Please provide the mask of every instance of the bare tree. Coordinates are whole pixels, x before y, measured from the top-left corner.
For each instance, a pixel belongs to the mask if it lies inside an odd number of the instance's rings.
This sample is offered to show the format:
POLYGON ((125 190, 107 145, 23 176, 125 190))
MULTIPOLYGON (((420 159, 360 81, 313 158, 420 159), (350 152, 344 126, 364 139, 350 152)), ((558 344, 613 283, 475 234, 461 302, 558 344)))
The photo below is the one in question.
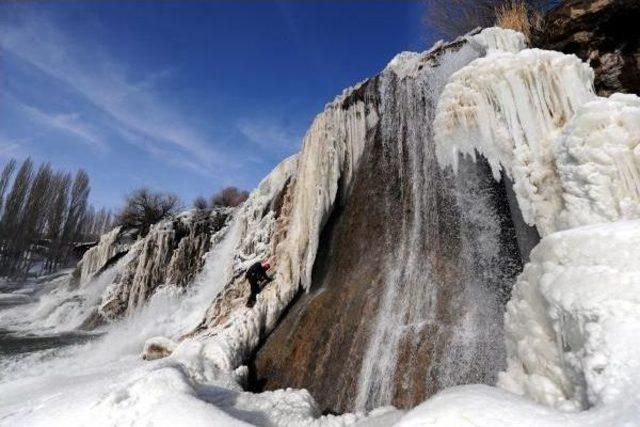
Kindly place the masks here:
POLYGON ((2 254, 2 270, 12 276, 16 271, 22 255, 19 248, 22 237, 21 220, 26 198, 32 178, 32 174, 33 164, 30 158, 26 158, 21 165, 14 180, 12 188, 7 197, 5 209, 1 220, 3 241, 2 254))
POLYGON ((208 208, 208 204, 207 200, 204 197, 200 196, 193 201, 193 207, 200 210, 204 210, 208 208))
POLYGON ((67 265, 78 255, 73 251, 76 241, 95 238, 112 224, 112 214, 103 207, 99 212, 87 202, 90 191, 89 176, 85 171, 79 170, 73 180, 71 174, 60 171, 54 171, 49 163, 40 164, 35 174, 33 162, 26 158, 10 183, 16 167, 16 160, 9 161, 0 172, 0 203, 5 202, 0 221, 0 274, 16 277, 31 274, 32 267, 38 262, 43 262, 42 271, 52 271, 62 264, 67 265), (6 199, 3 195, 9 190, 6 199))
POLYGON ((18 227, 25 201, 32 178, 32 174, 33 164, 30 158, 27 158, 22 164, 15 177, 11 190, 7 196, 5 208, 2 218, 3 232, 12 240, 19 232, 18 227))
POLYGON ((32 252, 39 249, 36 240, 41 236, 45 226, 46 212, 50 190, 50 186, 52 175, 51 167, 49 163, 40 165, 33 179, 26 198, 19 226, 19 237, 15 241, 15 250, 20 253, 22 259, 18 267, 21 272, 25 272, 29 271, 33 260, 32 252))
POLYGON ((235 187, 227 187, 211 197, 210 204, 211 207, 234 207, 238 206, 244 202, 249 196, 249 191, 242 191, 235 187))
POLYGON ((22 217, 22 238, 28 242, 37 236, 41 235, 44 229, 49 195, 52 177, 53 173, 50 164, 47 163, 40 166, 34 178, 26 199, 24 211, 22 217))
POLYGON ((17 163, 16 159, 11 159, 4 167, 0 175, 0 214, 4 205, 4 197, 12 176, 15 170, 17 163))
POLYGON ((125 204, 122 210, 117 216, 116 223, 126 228, 137 229, 143 235, 147 234, 151 226, 159 221, 177 213, 180 206, 177 196, 167 193, 155 192, 145 187, 135 190, 126 197, 125 204))
POLYGON ((45 236, 51 241, 46 268, 47 271, 52 271, 59 265, 62 260, 62 251, 63 247, 62 238, 62 232, 66 217, 67 209, 69 202, 69 195, 72 179, 70 173, 58 172, 54 175, 52 182, 51 191, 54 195, 51 205, 47 213, 47 230, 45 236))

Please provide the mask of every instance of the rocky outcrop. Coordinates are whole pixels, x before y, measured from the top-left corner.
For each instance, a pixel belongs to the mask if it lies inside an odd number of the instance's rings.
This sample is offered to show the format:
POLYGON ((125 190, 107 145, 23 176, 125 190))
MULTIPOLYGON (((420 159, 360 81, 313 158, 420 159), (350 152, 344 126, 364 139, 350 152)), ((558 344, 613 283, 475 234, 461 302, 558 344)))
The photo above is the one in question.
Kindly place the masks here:
POLYGON ((541 48, 575 54, 593 67, 595 72, 595 86, 599 95, 604 96, 617 92, 640 94, 640 41, 637 26, 640 21, 640 3, 636 0, 568 0, 545 16, 541 29, 532 36, 532 46, 541 48))
POLYGON ((96 275, 98 275, 111 265, 119 258, 128 252, 130 248, 135 241, 136 233, 131 230, 124 230, 119 226, 101 236, 99 242, 84 253, 76 268, 74 275, 78 280, 80 284, 86 283, 96 275))
POLYGON ((138 240, 129 250, 125 257, 124 264, 119 270, 114 280, 105 293, 99 312, 103 316, 112 319, 133 311, 144 303, 158 287, 168 285, 184 288, 191 282, 204 265, 204 256, 209 250, 212 236, 224 226, 232 211, 231 209, 216 209, 212 211, 206 210, 192 210, 154 225, 146 236, 138 240))

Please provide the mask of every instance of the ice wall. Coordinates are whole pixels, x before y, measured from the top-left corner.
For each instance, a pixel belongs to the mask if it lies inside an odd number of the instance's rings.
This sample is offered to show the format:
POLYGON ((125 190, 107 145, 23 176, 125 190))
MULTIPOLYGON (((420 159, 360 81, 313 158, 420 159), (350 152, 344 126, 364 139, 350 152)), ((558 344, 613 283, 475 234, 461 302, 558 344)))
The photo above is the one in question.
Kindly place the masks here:
POLYGON ((362 153, 367 129, 377 122, 376 111, 367 109, 363 101, 357 101, 348 108, 342 107, 348 97, 357 92, 357 88, 347 91, 327 106, 324 112, 318 116, 305 136, 301 153, 283 162, 262 182, 235 216, 241 225, 242 235, 233 269, 235 273, 231 281, 213 303, 204 320, 194 333, 210 337, 206 352, 211 355, 211 361, 221 368, 231 370, 239 366, 270 330, 274 328, 283 311, 301 289, 308 289, 317 252, 320 233, 339 198, 347 196, 353 174, 362 153), (273 281, 259 295, 255 306, 251 310, 244 307, 250 290, 243 274, 251 263, 264 259, 271 259, 273 281))
MULTIPOLYGON (((318 214, 310 209, 300 210, 300 220, 310 224, 322 224, 311 238, 317 248, 308 292, 301 294, 262 344, 253 361, 257 382, 270 390, 288 386, 309 388, 323 409, 339 412, 390 404, 408 408, 440 389, 455 384, 478 381, 492 383, 504 361, 501 323, 506 293, 514 281, 520 260, 501 187, 494 183, 487 168, 470 163, 464 166, 465 175, 457 178, 440 170, 436 161, 431 124, 439 94, 450 75, 478 56, 478 49, 461 38, 451 43, 439 43, 426 53, 400 53, 380 74, 345 92, 320 115, 307 137, 297 175, 324 175, 330 179, 314 180, 316 187, 296 181, 291 203, 335 191, 338 197, 317 222, 318 214), (335 159, 345 149, 347 159, 360 158, 349 162, 348 175, 339 174, 335 159), (346 142, 344 148, 333 149, 336 136, 346 142), (315 147, 329 147, 327 154, 315 147)), ((290 233, 284 248, 299 241, 298 233, 290 233)))

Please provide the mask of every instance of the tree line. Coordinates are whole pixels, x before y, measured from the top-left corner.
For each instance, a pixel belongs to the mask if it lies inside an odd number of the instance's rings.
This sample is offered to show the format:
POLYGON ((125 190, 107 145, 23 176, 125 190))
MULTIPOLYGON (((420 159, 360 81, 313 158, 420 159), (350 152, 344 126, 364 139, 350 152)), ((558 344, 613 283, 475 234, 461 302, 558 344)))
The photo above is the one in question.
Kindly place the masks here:
MULTIPOLYGON (((179 212, 183 206, 177 196, 169 193, 156 192, 145 187, 139 188, 126 195, 123 206, 114 214, 105 208, 97 209, 88 202, 91 187, 88 173, 81 168, 74 174, 67 171, 55 169, 47 162, 35 165, 30 157, 20 163, 13 158, 5 163, 0 172, 0 276, 17 278, 53 272, 57 269, 70 266, 77 262, 83 251, 97 241, 101 235, 118 225, 135 230, 136 235, 145 236, 152 225, 179 212)), ((227 187, 207 199, 199 196, 193 203, 193 207, 200 210, 228 206, 238 206, 247 199, 249 193, 233 187, 227 187)))
POLYGON ((53 271, 77 261, 77 247, 82 243, 94 240, 113 225, 113 216, 110 211, 104 208, 97 210, 87 202, 91 190, 89 175, 82 168, 74 174, 63 170, 55 170, 50 163, 36 164, 29 157, 19 164, 17 160, 12 159, 5 163, 0 174, 0 276, 23 277, 31 273, 38 274, 53 271))

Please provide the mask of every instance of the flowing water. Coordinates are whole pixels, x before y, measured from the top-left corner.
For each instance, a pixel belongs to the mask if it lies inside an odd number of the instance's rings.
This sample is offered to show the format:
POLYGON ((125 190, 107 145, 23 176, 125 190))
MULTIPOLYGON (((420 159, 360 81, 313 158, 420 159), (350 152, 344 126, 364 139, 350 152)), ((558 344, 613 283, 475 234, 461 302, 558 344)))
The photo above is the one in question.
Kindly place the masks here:
MULTIPOLYGON (((398 218, 401 223, 399 235, 389 229, 387 241, 389 253, 385 261, 384 290, 361 368, 355 407, 363 410, 393 403, 402 394, 422 394, 416 389, 426 389, 428 394, 452 385, 473 382, 494 382, 497 372, 504 364, 502 340, 502 319, 505 288, 508 293, 517 265, 505 265, 510 257, 503 257, 503 225, 496 211, 496 197, 493 184, 483 168, 468 162, 458 177, 454 178, 442 172, 437 163, 432 126, 437 100, 449 75, 475 57, 475 53, 468 48, 444 54, 438 65, 414 77, 402 80, 383 74, 381 89, 382 138, 390 146, 400 150, 398 167, 403 190, 400 208, 395 199, 387 199, 389 216, 398 218), (421 364, 429 367, 425 373, 414 367, 421 364)), ((387 189, 387 194, 393 194, 393 189, 387 189)))

